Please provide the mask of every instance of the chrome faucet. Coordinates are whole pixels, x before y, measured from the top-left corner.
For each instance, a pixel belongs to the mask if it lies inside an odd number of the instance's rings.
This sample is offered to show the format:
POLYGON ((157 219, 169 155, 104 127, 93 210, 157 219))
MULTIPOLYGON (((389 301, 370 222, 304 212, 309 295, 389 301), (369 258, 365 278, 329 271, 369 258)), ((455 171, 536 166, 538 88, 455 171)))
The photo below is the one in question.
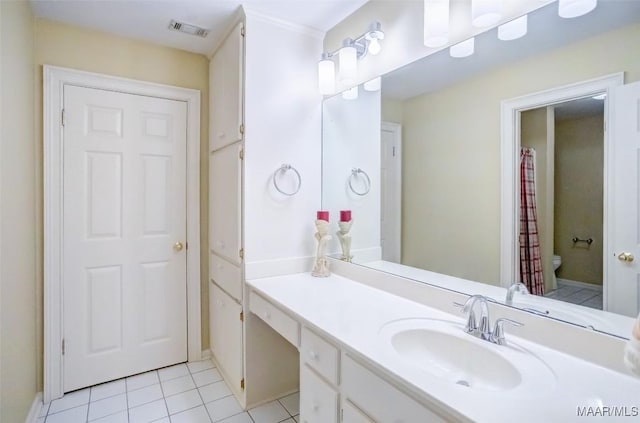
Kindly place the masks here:
POLYGON ((528 289, 524 284, 520 282, 516 282, 511 285, 508 289, 505 302, 508 305, 512 305, 514 295, 516 292, 521 293, 526 295, 530 293, 528 289))
POLYGON ((523 326, 522 323, 506 318, 501 318, 497 319, 493 331, 490 327, 489 308, 487 302, 493 300, 481 295, 472 295, 467 300, 464 305, 456 303, 453 304, 462 307, 462 312, 467 315, 467 322, 465 327, 465 331, 470 334, 481 339, 500 345, 506 345, 504 333, 504 324, 506 323, 515 326, 523 326), (480 315, 477 316, 475 310, 476 304, 480 304, 480 315))

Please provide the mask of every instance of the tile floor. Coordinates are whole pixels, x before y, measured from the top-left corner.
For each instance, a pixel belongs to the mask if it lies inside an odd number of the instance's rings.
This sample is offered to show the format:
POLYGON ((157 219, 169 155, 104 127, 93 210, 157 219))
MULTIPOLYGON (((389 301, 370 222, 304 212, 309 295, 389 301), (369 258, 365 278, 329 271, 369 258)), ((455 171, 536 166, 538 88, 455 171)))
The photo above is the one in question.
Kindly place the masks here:
POLYGON ((559 300, 592 308, 602 310, 603 306, 603 296, 602 291, 597 289, 583 288, 571 285, 564 284, 558 280, 558 289, 551 291, 544 296, 547 297, 559 300))
POLYGON ((181 364, 95 386, 70 393, 59 399, 44 405, 37 423, 83 423, 87 422, 106 423, 213 423, 299 423, 299 394, 295 393, 244 412, 210 359, 200 362, 181 364))

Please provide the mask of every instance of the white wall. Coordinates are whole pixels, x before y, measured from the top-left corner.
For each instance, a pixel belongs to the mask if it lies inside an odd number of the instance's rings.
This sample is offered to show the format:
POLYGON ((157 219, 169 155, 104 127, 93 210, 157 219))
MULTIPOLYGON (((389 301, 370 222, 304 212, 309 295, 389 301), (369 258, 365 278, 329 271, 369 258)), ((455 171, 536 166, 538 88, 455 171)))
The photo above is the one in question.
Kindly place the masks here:
MULTIPOLYGON (((353 262, 379 260, 381 255, 380 244, 380 165, 381 161, 380 152, 381 97, 380 91, 372 92, 364 91, 361 85, 358 100, 344 100, 340 94, 327 99, 323 102, 322 153, 322 208, 331 212, 330 216, 333 238, 329 252, 340 253, 341 249, 336 234, 340 210, 352 210, 353 225, 351 229, 353 262), (356 195, 349 187, 348 180, 351 176, 351 168, 360 168, 368 174, 371 180, 371 188, 369 193, 363 196, 356 195)), ((361 192, 367 188, 361 175, 352 181, 355 189, 361 192)))
POLYGON ((315 214, 321 204, 321 97, 317 88, 317 62, 322 49, 321 34, 268 18, 248 13, 246 19, 245 108, 244 243, 247 279, 281 273, 309 271, 315 246, 313 235, 315 214), (301 190, 295 195, 288 197, 278 193, 273 185, 272 174, 284 163, 294 166, 300 173, 302 180, 301 190))

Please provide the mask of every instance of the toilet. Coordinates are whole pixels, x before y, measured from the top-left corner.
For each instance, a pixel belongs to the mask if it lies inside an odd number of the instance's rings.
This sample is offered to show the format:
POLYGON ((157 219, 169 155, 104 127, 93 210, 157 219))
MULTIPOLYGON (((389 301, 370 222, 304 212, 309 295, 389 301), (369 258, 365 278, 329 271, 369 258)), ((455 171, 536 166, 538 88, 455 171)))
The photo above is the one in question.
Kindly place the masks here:
POLYGON ((553 255, 553 277, 554 285, 557 289, 558 285, 557 284, 556 273, 557 269, 561 266, 562 262, 561 260, 561 256, 557 255, 553 255))

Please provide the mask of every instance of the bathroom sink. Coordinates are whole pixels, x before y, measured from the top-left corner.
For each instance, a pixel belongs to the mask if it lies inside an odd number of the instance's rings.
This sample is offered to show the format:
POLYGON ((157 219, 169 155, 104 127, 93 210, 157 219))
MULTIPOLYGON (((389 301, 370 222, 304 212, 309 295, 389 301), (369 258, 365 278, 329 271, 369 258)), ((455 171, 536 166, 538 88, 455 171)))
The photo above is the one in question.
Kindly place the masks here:
POLYGON ((507 391, 526 388, 549 387, 555 384, 555 376, 548 366, 529 351, 509 341, 507 333, 507 345, 497 345, 475 337, 465 332, 462 324, 452 321, 433 319, 403 319, 384 324, 380 330, 381 339, 390 352, 417 371, 465 389, 489 391, 507 391))

